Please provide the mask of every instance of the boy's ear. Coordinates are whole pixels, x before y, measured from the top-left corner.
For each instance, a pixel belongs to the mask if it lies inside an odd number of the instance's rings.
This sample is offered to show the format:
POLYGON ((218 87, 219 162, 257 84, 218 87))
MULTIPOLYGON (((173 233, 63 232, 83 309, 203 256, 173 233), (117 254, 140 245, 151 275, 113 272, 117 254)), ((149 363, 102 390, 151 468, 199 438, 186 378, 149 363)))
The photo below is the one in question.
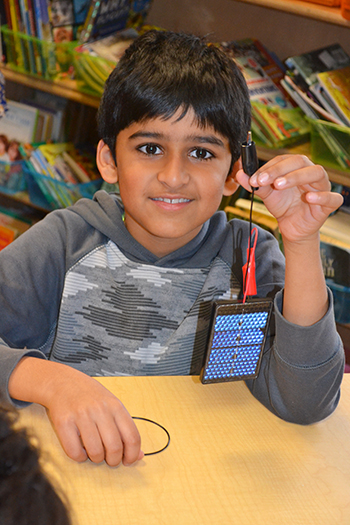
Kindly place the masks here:
POLYGON ((99 171, 103 179, 108 183, 113 184, 118 181, 118 177, 117 168, 115 163, 111 152, 108 146, 104 142, 103 140, 100 140, 97 146, 96 159, 96 163, 99 171))
POLYGON ((236 174, 238 170, 242 169, 242 165, 241 156, 233 165, 231 170, 225 182, 224 186, 223 195, 225 196, 229 196, 235 193, 239 186, 239 184, 236 180, 236 174))

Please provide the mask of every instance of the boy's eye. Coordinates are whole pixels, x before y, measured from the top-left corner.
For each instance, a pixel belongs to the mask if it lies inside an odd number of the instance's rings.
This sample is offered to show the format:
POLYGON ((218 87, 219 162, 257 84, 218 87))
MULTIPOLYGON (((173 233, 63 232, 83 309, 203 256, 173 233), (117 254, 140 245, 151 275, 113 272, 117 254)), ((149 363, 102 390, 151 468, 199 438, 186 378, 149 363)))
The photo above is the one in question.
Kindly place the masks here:
POLYGON ((138 147, 138 150, 147 155, 151 155, 150 156, 154 155, 158 155, 162 153, 162 151, 160 147, 155 144, 150 143, 138 147))
POLYGON ((214 156, 213 155, 213 154, 206 149, 202 148, 195 148, 190 152, 190 156, 194 157, 200 160, 206 160, 214 156))

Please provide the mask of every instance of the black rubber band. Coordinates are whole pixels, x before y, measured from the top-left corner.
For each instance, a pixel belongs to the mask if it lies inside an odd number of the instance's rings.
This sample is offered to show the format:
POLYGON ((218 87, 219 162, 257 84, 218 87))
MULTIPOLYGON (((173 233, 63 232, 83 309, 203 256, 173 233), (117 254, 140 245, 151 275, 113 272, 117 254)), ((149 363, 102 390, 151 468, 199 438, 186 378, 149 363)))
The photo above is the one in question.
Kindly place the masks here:
POLYGON ((170 442, 170 435, 168 431, 165 427, 158 423, 150 419, 142 417, 132 416, 132 419, 140 420, 144 421, 149 422, 161 428, 166 434, 168 439, 166 445, 162 448, 156 451, 152 452, 144 453, 145 456, 148 456, 157 454, 163 451, 169 446, 170 442))

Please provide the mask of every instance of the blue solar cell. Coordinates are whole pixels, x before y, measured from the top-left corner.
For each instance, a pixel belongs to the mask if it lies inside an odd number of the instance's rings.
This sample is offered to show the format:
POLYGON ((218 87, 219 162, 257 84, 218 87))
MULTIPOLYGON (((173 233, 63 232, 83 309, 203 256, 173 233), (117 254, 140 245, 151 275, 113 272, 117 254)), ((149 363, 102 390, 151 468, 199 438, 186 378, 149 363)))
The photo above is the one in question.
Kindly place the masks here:
POLYGON ((259 300, 261 301, 243 304, 237 303, 218 305, 214 325, 211 332, 211 336, 205 366, 201 376, 202 382, 215 382, 252 377, 256 377, 258 372, 272 306, 271 300, 259 300))

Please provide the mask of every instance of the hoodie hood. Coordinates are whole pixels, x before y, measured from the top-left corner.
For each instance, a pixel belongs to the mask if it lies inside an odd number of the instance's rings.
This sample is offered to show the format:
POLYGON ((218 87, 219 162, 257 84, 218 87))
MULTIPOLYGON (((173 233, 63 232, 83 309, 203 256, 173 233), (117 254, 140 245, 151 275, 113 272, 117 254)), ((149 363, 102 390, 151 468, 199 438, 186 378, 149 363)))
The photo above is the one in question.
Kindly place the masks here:
POLYGON ((203 268, 209 266, 222 247, 226 236, 232 234, 227 222, 226 216, 223 211, 216 212, 211 219, 206 222, 196 237, 183 247, 163 257, 159 258, 145 248, 133 238, 126 228, 122 218, 124 209, 118 194, 108 194, 105 190, 100 190, 95 194, 93 199, 81 199, 69 210, 77 214, 91 226, 119 246, 123 253, 133 261, 152 264, 163 267, 172 267, 203 268))

